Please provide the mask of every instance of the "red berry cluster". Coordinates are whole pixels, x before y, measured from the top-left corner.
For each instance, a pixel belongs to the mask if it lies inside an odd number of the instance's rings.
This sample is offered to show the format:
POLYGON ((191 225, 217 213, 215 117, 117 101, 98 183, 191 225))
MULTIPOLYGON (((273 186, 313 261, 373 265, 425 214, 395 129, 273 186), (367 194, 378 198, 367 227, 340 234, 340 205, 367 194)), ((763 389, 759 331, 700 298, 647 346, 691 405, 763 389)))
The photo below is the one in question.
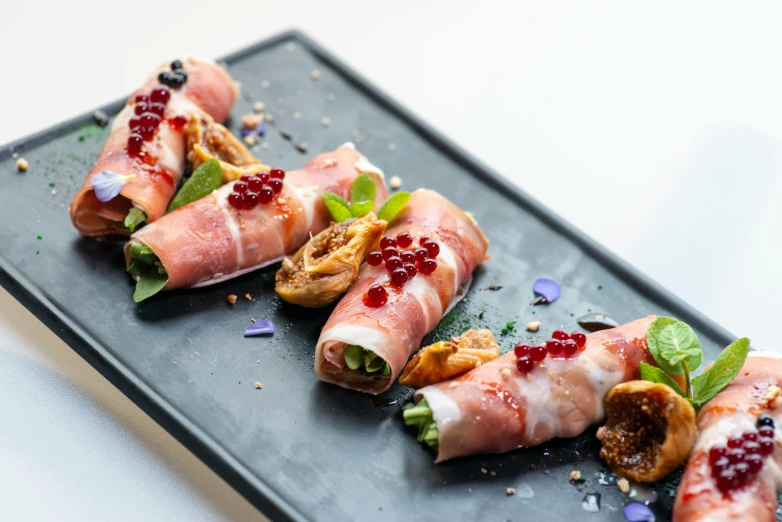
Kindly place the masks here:
POLYGON ((518 371, 525 374, 533 370, 535 364, 540 362, 548 356, 556 358, 569 358, 574 356, 578 352, 585 350, 587 338, 584 333, 576 331, 568 335, 564 330, 557 330, 552 333, 552 338, 543 344, 533 345, 520 344, 514 347, 514 353, 518 359, 517 364, 518 371))
MULTIPOLYGON (((379 266, 384 263, 386 268, 389 272, 392 285, 401 286, 414 277, 420 272, 427 275, 435 271, 437 267, 436 257, 441 253, 439 244, 425 236, 420 237, 418 242, 419 248, 413 248, 414 238, 409 232, 403 232, 394 237, 384 237, 380 242, 380 250, 371 252, 367 256, 367 263, 372 266, 379 266)), ((368 305, 376 307, 384 305, 387 301, 387 292, 381 285, 376 284, 369 289, 366 300, 368 305)))
POLYGON ((149 95, 145 94, 139 94, 134 99, 134 116, 129 120, 130 134, 127 141, 127 152, 132 157, 142 157, 142 146, 145 141, 150 142, 154 137, 162 120, 166 107, 171 95, 170 90, 162 85, 152 90, 149 95))
POLYGON ((268 172, 259 172, 254 175, 245 174, 241 176, 240 180, 236 181, 233 186, 233 190, 228 196, 228 203, 233 207, 240 210, 248 210, 253 208, 259 204, 267 204, 280 194, 283 188, 283 180, 285 177, 285 173, 282 169, 274 168, 268 172))
POLYGON ((728 439, 726 445, 712 447, 709 452, 709 460, 712 475, 720 492, 726 493, 745 486, 759 473, 763 466, 763 459, 774 451, 774 420, 767 416, 761 416, 757 422, 758 431, 746 431, 739 437, 728 439))

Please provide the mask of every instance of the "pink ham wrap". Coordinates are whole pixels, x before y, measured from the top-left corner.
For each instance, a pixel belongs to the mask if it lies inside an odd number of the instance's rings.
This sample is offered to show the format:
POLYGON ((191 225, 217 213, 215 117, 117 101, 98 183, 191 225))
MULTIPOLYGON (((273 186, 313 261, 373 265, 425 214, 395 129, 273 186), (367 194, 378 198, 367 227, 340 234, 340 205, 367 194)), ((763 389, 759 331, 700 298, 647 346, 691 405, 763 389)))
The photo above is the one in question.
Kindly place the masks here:
POLYGON ((135 95, 148 94, 159 85, 157 74, 169 65, 159 67, 140 89, 133 93, 124 109, 115 118, 110 136, 90 173, 70 204, 70 215, 74 225, 84 236, 131 235, 124 223, 125 217, 134 205, 144 211, 148 224, 163 216, 175 192, 184 168, 186 140, 182 130, 173 128, 165 121, 177 116, 188 117, 195 113, 204 112, 220 123, 226 119, 236 99, 237 88, 227 72, 212 61, 189 58, 182 61, 189 80, 179 89, 171 89, 171 96, 158 131, 153 140, 144 144, 145 160, 130 157, 126 152, 126 143, 130 133, 129 122, 134 113, 135 95), (124 185, 119 195, 104 203, 98 199, 91 183, 93 177, 105 170, 124 175, 136 175, 133 179, 124 185))
POLYGON ((331 217, 321 196, 322 191, 330 191, 348 199, 352 182, 362 173, 367 173, 376 183, 376 202, 383 202, 388 196, 382 172, 371 164, 356 150, 351 142, 332 152, 318 155, 304 168, 287 173, 282 191, 277 199, 269 204, 261 204, 250 210, 236 210, 226 201, 235 182, 227 184, 206 197, 176 210, 133 234, 125 249, 126 261, 130 265, 130 245, 135 242, 148 246, 160 260, 168 275, 167 289, 204 286, 214 284, 280 261, 286 255, 292 254, 308 240, 311 234, 316 234, 328 227, 331 217))
POLYGON ((358 279, 338 304, 322 331, 316 347, 315 362, 315 374, 322 380, 348 388, 376 394, 388 389, 403 369, 409 357, 419 346, 424 336, 434 328, 445 314, 462 296, 476 266, 486 259, 488 242, 475 221, 447 199, 432 190, 414 191, 407 205, 386 232, 386 236, 395 236, 402 232, 408 231, 416 238, 425 236, 439 243, 441 250, 437 258, 438 268, 428 276, 420 273, 400 288, 390 285, 389 275, 384 266, 373 267, 365 263, 362 267, 358 279), (390 375, 371 375, 345 367, 344 352, 349 345, 357 345, 372 351, 390 366, 390 375), (388 303, 378 308, 367 307, 363 299, 371 285, 381 283, 389 292, 388 303))
POLYGON ((654 317, 646 317, 612 329, 589 334, 585 350, 572 359, 555 359, 548 357, 525 376, 516 369, 516 355, 510 352, 453 380, 425 387, 416 392, 416 400, 426 399, 438 429, 438 449, 437 462, 468 455, 505 452, 522 447, 533 446, 557 437, 575 437, 604 417, 603 401, 608 392, 617 384, 640 377, 640 362, 654 364, 646 343, 646 333, 654 317))

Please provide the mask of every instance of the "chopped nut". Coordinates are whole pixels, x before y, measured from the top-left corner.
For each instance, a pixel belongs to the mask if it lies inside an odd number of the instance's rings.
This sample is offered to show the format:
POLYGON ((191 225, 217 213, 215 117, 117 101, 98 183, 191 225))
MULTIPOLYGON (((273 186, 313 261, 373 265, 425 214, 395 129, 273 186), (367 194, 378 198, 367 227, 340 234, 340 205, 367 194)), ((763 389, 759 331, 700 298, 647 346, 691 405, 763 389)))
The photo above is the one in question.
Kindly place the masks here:
POLYGON ((262 389, 262 383, 260 382, 255 382, 255 389, 262 389))
POLYGON ((23 158, 19 158, 16 163, 17 169, 22 172, 26 171, 28 169, 29 165, 28 161, 27 160, 23 158))
POLYGON ((489 471, 485 468, 481 468, 481 472, 484 474, 485 474, 489 471))
POLYGON ((255 318, 251 318, 251 322, 253 323, 257 322, 257 319, 255 318))
POLYGON ((328 167, 333 167, 337 165, 337 159, 335 158, 327 158, 325 161, 325 166, 328 167))
POLYGON ((235 294, 231 294, 226 297, 229 304, 235 304, 237 300, 237 296, 235 294))
POLYGON ((243 140, 244 141, 246 145, 251 146, 251 147, 256 144, 257 140, 257 139, 256 135, 252 134, 251 134, 244 137, 243 140))
POLYGON ((389 151, 393 151, 396 150, 396 144, 394 143, 389 143, 388 148, 389 151))
POLYGON ((54 196, 57 194, 57 190, 56 189, 52 189, 51 191, 51 195, 54 196))
POLYGON ((267 80, 263 80, 261 83, 261 87, 265 89, 269 87, 270 86, 270 82, 267 80))
POLYGON ((449 384, 449 388, 452 389, 456 388, 459 384, 459 382, 452 382, 449 384))
POLYGON ((571 481, 579 481, 582 479, 582 475, 580 471, 576 470, 574 470, 570 472, 569 479, 571 481))
POLYGON ((510 369, 506 368, 504 368, 501 373, 501 375, 503 379, 507 379, 511 376, 511 372, 510 369))
POLYGON ((241 121, 242 127, 246 129, 253 130, 257 128, 259 124, 263 121, 263 116, 260 114, 254 113, 244 114, 241 121))
POLYGON ((319 70, 317 69, 313 69, 311 73, 311 76, 313 80, 317 80, 320 79, 321 74, 319 70))
POLYGON ((506 494, 509 496, 511 496, 515 494, 516 492, 517 491, 513 488, 509 487, 506 490, 506 494))
POLYGON ((260 101, 253 103, 253 108, 254 112, 258 113, 262 113, 264 111, 265 107, 265 103, 260 101))
POLYGON ((325 127, 329 127, 331 125, 331 121, 329 117, 323 117, 321 120, 321 124, 325 127))
POLYGON ((624 478, 622 478, 617 481, 617 486, 620 491, 624 494, 628 494, 630 490, 630 484, 628 480, 624 478))
POLYGON ((541 325, 541 321, 532 321, 527 323, 527 330, 534 332, 538 331, 541 325))
POLYGON ((402 181, 401 177, 394 175, 390 180, 390 185, 392 189, 397 189, 401 187, 402 185, 402 181))
POLYGON ((334 93, 328 93, 326 97, 327 102, 331 102, 335 101, 336 97, 335 97, 334 93))
POLYGON ((247 293, 246 292, 245 297, 248 301, 252 301, 253 299, 250 293, 247 293))

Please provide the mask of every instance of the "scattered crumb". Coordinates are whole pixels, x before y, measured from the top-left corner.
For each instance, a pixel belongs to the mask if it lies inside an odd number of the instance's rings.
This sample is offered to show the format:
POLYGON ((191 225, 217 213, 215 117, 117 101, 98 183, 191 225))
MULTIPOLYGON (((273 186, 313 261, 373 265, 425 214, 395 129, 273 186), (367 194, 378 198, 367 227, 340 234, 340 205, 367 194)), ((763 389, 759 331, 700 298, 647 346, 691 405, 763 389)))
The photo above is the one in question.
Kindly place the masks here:
POLYGON ((390 185, 392 189, 397 189, 401 187, 402 185, 402 181, 401 177, 394 175, 390 180, 390 185))
POLYGON ((569 479, 571 481, 581 481, 583 477, 582 476, 581 472, 577 470, 574 470, 570 472, 569 479))
POLYGON ((235 304, 237 300, 237 296, 235 294, 231 294, 226 297, 229 304, 235 304))
POLYGON ((506 368, 504 368, 501 373, 502 378, 504 379, 508 379, 511 375, 510 369, 506 368))
POLYGON ((602 427, 599 427, 596 433, 596 437, 599 441, 600 440, 602 439, 605 432, 605 426, 600 426, 602 427))
POLYGON ((517 491, 513 488, 509 487, 506 490, 506 494, 509 496, 511 496, 515 494, 516 492, 517 491))
POLYGON ((261 83, 261 87, 265 89, 269 87, 270 86, 270 82, 267 80, 263 80, 261 83))
POLYGON ((262 113, 264 111, 265 107, 265 103, 260 101, 253 103, 253 108, 254 112, 258 113, 262 113))
POLYGON ((301 142, 299 143, 295 143, 294 147, 295 145, 296 150, 302 153, 306 153, 308 149, 308 143, 306 142, 301 142))
POLYGON ((272 114, 268 113, 266 114, 265 115, 265 120, 270 123, 274 121, 274 118, 272 114))
POLYGON ((628 494, 630 490, 630 485, 628 480, 624 478, 622 478, 617 481, 617 486, 620 491, 624 494, 628 494))
POLYGON ((257 136, 253 134, 249 134, 243 138, 243 140, 246 145, 251 147, 255 145, 257 141, 257 136))
POLYGON ((268 142, 264 142, 261 144, 261 148, 265 150, 267 150, 269 148, 269 144, 268 142))
POLYGON ((302 115, 302 113, 298 111, 297 111, 292 114, 294 115, 292 115, 295 120, 297 120, 301 119, 302 115))
POLYGON ((290 42, 288 43, 287 43, 285 47, 288 52, 292 52, 295 51, 296 47, 296 46, 294 43, 290 42))
POLYGON ((319 70, 317 69, 313 69, 311 73, 311 76, 313 80, 317 80, 320 79, 321 74, 319 70))
POLYGON ((335 101, 336 97, 335 97, 334 93, 328 93, 326 97, 327 102, 331 102, 335 101))
POLYGON ((481 468, 481 472, 484 474, 486 474, 488 472, 486 468, 481 468))
POLYGON ((325 117, 325 116, 321 119, 321 123, 324 127, 328 127, 331 125, 331 121, 329 117, 325 117))
POLYGON ((251 318, 251 322, 254 323, 258 320, 255 318, 251 318))
POLYGON ((246 292, 245 297, 248 301, 252 301, 253 299, 250 293, 247 293, 246 292))
POLYGON ((459 384, 459 382, 452 382, 449 384, 449 388, 452 389, 456 388, 459 384))
POLYGON ((56 189, 52 189, 51 191, 51 195, 54 196, 57 194, 57 190, 56 189))
POLYGON ((527 323, 527 330, 531 331, 532 332, 537 332, 541 326, 541 322, 539 321, 532 321, 527 323))
POLYGON ((28 161, 27 160, 23 158, 19 158, 16 163, 17 169, 22 172, 26 171, 28 169, 29 165, 28 161))
POLYGON ((773 385, 768 388, 766 393, 764 397, 764 401, 770 409, 775 409, 782 404, 782 390, 777 386, 773 385))
POLYGON ((262 383, 260 382, 255 382, 254 387, 255 385, 255 389, 262 389, 262 383))
POLYGON ((250 130, 255 130, 258 126, 263 120, 263 115, 256 113, 248 113, 243 116, 241 122, 243 128, 250 130))
POLYGON ((12 154, 12 158, 15 159, 17 159, 19 156, 19 154, 15 152, 12 154))
POLYGON ((396 144, 394 143, 389 143, 388 148, 389 151, 393 151, 396 150, 396 144))
POLYGON ((333 167, 337 165, 337 159, 335 158, 327 158, 325 161, 325 166, 328 167, 333 167))
POLYGON ((492 476, 496 476, 496 471, 491 471, 490 474, 492 476))

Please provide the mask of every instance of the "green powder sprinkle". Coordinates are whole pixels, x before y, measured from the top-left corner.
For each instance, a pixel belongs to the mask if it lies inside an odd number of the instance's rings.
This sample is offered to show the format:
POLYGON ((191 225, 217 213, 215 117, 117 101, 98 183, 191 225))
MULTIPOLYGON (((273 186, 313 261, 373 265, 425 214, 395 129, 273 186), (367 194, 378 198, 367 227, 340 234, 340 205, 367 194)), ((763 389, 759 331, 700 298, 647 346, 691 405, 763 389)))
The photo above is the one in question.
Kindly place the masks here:
POLYGON ((55 187, 56 183, 54 181, 50 181, 49 184, 50 187, 55 187))
POLYGON ((40 251, 36 251, 36 255, 39 255, 40 251))
POLYGON ((238 384, 241 384, 241 381, 238 381, 238 384))
POLYGON ((598 290, 601 290, 603 287, 603 285, 598 285, 598 290))
POLYGON ((41 235, 37 235, 37 239, 40 240, 42 240, 42 236, 41 235))
POLYGON ((483 319, 484 315, 484 314, 483 310, 478 316, 479 319, 483 319))

